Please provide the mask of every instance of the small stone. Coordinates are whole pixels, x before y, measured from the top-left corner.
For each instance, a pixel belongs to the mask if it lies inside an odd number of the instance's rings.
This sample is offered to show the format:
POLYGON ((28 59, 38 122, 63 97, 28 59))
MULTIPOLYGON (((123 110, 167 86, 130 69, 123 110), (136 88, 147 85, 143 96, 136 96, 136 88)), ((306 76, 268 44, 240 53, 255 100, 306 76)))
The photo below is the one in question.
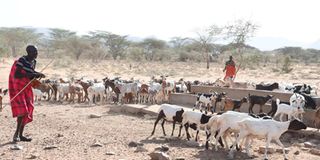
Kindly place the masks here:
POLYGON ((143 146, 143 143, 140 143, 132 141, 127 145, 130 147, 132 147, 143 146))
POLYGON ((169 149, 170 148, 166 145, 161 145, 163 146, 157 147, 156 146, 155 151, 167 152, 169 149))
POLYGON ((53 145, 52 146, 48 146, 44 147, 44 150, 49 150, 54 149, 59 147, 53 145))
POLYGON ((311 149, 307 148, 304 147, 300 149, 303 151, 309 151, 311 149))
POLYGON ((175 158, 175 160, 185 160, 185 158, 183 157, 179 157, 175 158))
POLYGON ((0 157, 1 156, 4 156, 5 154, 6 153, 1 153, 0 157))
POLYGON ((320 150, 318 149, 311 149, 309 152, 312 154, 320 156, 320 150))
POLYGON ((296 150, 298 151, 294 152, 295 155, 299 155, 300 153, 300 151, 296 150))
POLYGON ((59 133, 58 132, 57 137, 63 137, 63 135, 59 133))
POLYGON ((151 158, 151 160, 170 160, 169 154, 168 156, 166 153, 160 152, 154 151, 156 152, 153 152, 149 154, 148 154, 151 158))
POLYGON ((38 158, 38 155, 31 154, 28 158, 27 156, 27 159, 34 159, 38 158))
POLYGON ((304 146, 307 148, 312 148, 316 147, 316 145, 310 142, 304 142, 304 146))
POLYGON ((90 113, 89 118, 101 118, 103 116, 96 114, 91 114, 90 113))
POLYGON ((92 145, 90 146, 93 147, 103 147, 103 145, 97 142, 92 145))
POLYGON ((115 153, 113 152, 107 152, 106 155, 115 155, 115 153))
POLYGON ((12 150, 22 150, 23 148, 23 147, 16 144, 12 146, 9 148, 12 150))
POLYGON ((142 146, 137 146, 136 150, 133 152, 148 152, 148 150, 142 146))
MULTIPOLYGON (((270 147, 268 147, 267 153, 273 154, 273 152, 274 154, 276 150, 274 148, 270 147)), ((259 147, 259 153, 263 154, 264 152, 265 154, 265 149, 267 149, 263 146, 264 147, 259 147)))
MULTIPOLYGON (((276 151, 277 152, 279 153, 283 153, 282 148, 277 148, 276 151)), ((290 150, 289 148, 284 148, 286 154, 288 154, 290 150)))

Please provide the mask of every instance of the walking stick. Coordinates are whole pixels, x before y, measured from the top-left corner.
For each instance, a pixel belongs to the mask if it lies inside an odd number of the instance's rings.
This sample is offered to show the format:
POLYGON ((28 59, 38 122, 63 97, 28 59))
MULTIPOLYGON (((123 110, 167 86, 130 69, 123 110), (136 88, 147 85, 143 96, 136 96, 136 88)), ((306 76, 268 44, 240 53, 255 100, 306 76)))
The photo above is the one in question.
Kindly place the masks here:
MULTIPOLYGON (((37 79, 35 78, 34 78, 24 86, 11 100, 10 98, 10 102, 8 103, 10 103, 21 93, 35 80, 37 79)), ((40 72, 43 72, 54 60, 53 58, 40 72)), ((3 108, 4 108, 8 105, 6 103, 4 106, 0 108, 0 112, 2 112, 3 108)))

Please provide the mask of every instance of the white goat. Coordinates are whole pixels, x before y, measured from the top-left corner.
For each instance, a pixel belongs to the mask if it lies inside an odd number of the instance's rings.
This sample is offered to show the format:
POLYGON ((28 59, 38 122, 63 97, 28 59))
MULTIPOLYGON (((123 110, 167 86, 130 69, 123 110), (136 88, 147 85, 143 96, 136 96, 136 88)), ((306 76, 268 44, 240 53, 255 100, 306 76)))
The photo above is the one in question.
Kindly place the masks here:
POLYGON ((200 128, 200 127, 204 127, 205 129, 206 134, 208 134, 207 125, 211 116, 206 115, 199 112, 191 111, 185 111, 182 116, 182 125, 184 125, 186 129, 187 138, 188 140, 190 139, 190 135, 188 131, 188 126, 194 124, 196 124, 196 128, 197 132, 196 134, 195 141, 198 141, 198 135, 200 128))
POLYGON ((103 83, 93 83, 93 86, 92 84, 89 88, 88 86, 87 92, 88 90, 88 94, 89 100, 90 98, 89 104, 92 104, 94 101, 94 96, 96 101, 95 102, 97 101, 97 97, 100 96, 100 100, 102 104, 104 102, 105 86, 103 83))
MULTIPOLYGON (((238 133, 240 129, 238 124, 236 123, 244 119, 249 118, 254 118, 247 113, 243 113, 232 111, 228 111, 224 113, 216 118, 213 119, 213 123, 212 121, 210 122, 211 128, 211 133, 213 133, 219 129, 218 134, 216 138, 215 144, 215 148, 216 152, 218 149, 217 147, 218 139, 222 137, 223 136, 228 136, 226 135, 225 135, 227 131, 230 132, 238 133)), ((226 148, 229 148, 226 140, 223 138, 226 148)))
POLYGON ((304 109, 303 108, 299 106, 295 107, 287 104, 281 103, 280 105, 280 100, 278 99, 276 99, 277 106, 277 110, 274 116, 275 117, 280 114, 280 117, 279 118, 281 122, 283 121, 282 116, 283 118, 283 114, 287 114, 288 116, 288 120, 291 120, 293 116, 296 120, 298 114, 300 114, 304 113, 304 109))
POLYGON ((162 88, 160 83, 152 82, 151 81, 148 89, 149 97, 149 102, 151 101, 152 104, 156 102, 157 102, 157 104, 159 99, 164 100, 164 99, 163 95, 164 96, 161 92, 161 90, 162 88))
POLYGON ((237 123, 240 130, 239 136, 237 137, 235 142, 234 143, 232 148, 229 153, 230 158, 233 158, 233 153, 235 145, 239 143, 241 139, 242 139, 246 138, 246 142, 245 142, 247 155, 251 157, 251 155, 249 151, 249 148, 252 142, 252 138, 255 137, 259 137, 266 138, 266 142, 265 155, 264 159, 268 159, 267 155, 267 151, 271 140, 275 140, 279 146, 280 145, 282 147, 283 153, 285 160, 287 160, 287 159, 283 145, 279 139, 280 137, 285 131, 290 130, 296 130, 305 129, 307 128, 305 124, 295 119, 291 121, 281 122, 276 121, 271 119, 271 120, 256 119, 252 118, 247 118, 237 123), (251 143, 249 143, 249 140, 251 140, 251 143))
POLYGON ((41 98, 45 95, 44 94, 41 90, 32 88, 33 93, 34 97, 34 101, 36 101, 40 100, 41 102, 41 98))
MULTIPOLYGON (((297 107, 299 107, 303 109, 305 105, 306 100, 305 100, 304 96, 300 95, 302 94, 294 93, 290 98, 290 106, 297 107)), ((300 113, 301 118, 299 119, 303 120, 303 115, 304 114, 300 113)))
POLYGON ((69 83, 58 83, 57 86, 57 91, 59 94, 59 101, 63 102, 62 101, 65 95, 66 97, 70 91, 69 83))
MULTIPOLYGON (((156 126, 159 121, 159 120, 163 119, 162 124, 161 124, 164 136, 166 136, 165 129, 164 130, 164 125, 165 121, 172 121, 173 123, 173 127, 171 136, 173 136, 174 131, 175 127, 175 123, 177 122, 181 123, 182 121, 182 115, 184 112, 183 108, 180 106, 168 104, 162 104, 160 108, 159 109, 157 120, 155 121, 153 130, 151 134, 151 137, 154 133, 156 128, 156 126)), ((182 125, 180 127, 179 134, 179 138, 181 134, 182 125)))
MULTIPOLYGON (((198 94, 197 96, 197 100, 194 106, 193 110, 197 107, 200 102, 199 110, 202 112, 202 108, 203 110, 202 105, 204 105, 206 107, 208 107, 209 112, 211 108, 212 107, 215 100, 215 95, 217 94, 213 93, 211 94, 198 94)), ((207 113, 207 110, 206 111, 207 113)))

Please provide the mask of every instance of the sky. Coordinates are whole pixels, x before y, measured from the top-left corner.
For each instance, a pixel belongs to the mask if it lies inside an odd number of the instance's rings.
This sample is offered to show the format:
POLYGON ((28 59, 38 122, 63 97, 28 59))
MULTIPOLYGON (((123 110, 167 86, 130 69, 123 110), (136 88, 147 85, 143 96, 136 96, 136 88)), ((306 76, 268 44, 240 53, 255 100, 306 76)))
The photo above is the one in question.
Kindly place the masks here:
POLYGON ((164 40, 168 40, 172 37, 178 36, 183 37, 194 37, 197 30, 212 25, 224 25, 229 24, 238 19, 242 19, 249 20, 260 26, 255 35, 255 39, 248 41, 262 49, 272 49, 272 46, 268 47, 268 43, 273 43, 281 45, 293 44, 305 47, 320 40, 320 22, 319 20, 320 12, 319 8, 320 4, 320 0, 0 0, 0 27, 20 27, 24 26, 42 28, 61 28, 76 31, 80 34, 84 34, 89 31, 100 30, 108 31, 117 34, 143 38, 152 36, 164 40))

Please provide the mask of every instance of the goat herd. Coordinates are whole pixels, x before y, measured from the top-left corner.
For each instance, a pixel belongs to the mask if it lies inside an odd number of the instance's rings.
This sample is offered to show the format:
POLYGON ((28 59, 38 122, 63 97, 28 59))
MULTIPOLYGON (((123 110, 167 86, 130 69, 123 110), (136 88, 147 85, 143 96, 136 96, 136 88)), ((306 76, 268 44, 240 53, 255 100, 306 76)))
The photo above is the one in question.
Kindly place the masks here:
MULTIPOLYGON (((261 108, 259 114, 253 114, 252 108, 256 104, 263 105, 268 101, 272 99, 272 95, 267 95, 266 97, 251 95, 248 96, 249 108, 249 113, 243 113, 234 111, 226 111, 231 109, 234 110, 239 109, 242 103, 247 102, 247 98, 245 97, 239 101, 237 100, 226 99, 224 108, 222 110, 227 112, 221 112, 215 113, 215 108, 211 110, 212 114, 207 114, 207 109, 205 113, 200 112, 188 110, 181 106, 168 104, 162 104, 159 110, 158 116, 154 124, 154 127, 151 136, 153 136, 156 128, 157 123, 161 120, 163 120, 161 124, 164 136, 166 136, 164 125, 165 121, 173 121, 173 127, 171 135, 173 137, 176 122, 181 123, 178 136, 180 138, 182 129, 184 126, 188 141, 191 137, 188 130, 189 127, 197 131, 195 137, 195 141, 198 141, 198 135, 200 128, 204 128, 206 135, 206 149, 209 149, 209 142, 211 139, 211 135, 215 135, 215 150, 218 151, 218 141, 222 148, 230 149, 226 139, 231 140, 232 144, 229 153, 229 158, 234 158, 234 153, 235 149, 239 150, 239 144, 241 146, 245 143, 246 152, 250 158, 251 157, 250 148, 253 142, 253 138, 266 138, 265 157, 263 158, 268 159, 267 151, 270 143, 273 139, 282 148, 284 159, 287 159, 285 152, 284 146, 279 139, 282 134, 288 130, 297 130, 306 129, 307 127, 302 121, 302 117, 298 120, 298 115, 304 113, 305 99, 301 94, 295 93, 290 98, 289 104, 281 103, 279 99, 272 100, 273 108, 268 114, 262 113, 261 108), (282 122, 282 114, 288 114, 288 121, 282 122), (272 116, 276 116, 280 113, 280 121, 274 120, 272 116), (233 132, 236 137, 233 142, 230 137, 233 132)), ((213 99, 215 103, 221 100, 225 93, 215 93, 211 94, 198 94, 198 98, 195 107, 199 102, 209 106, 213 99)), ((316 117, 318 124, 320 121, 320 109, 318 109, 316 117)))
MULTIPOLYGON (((244 143, 247 154, 251 156, 249 149, 255 137, 261 137, 266 138, 266 144, 265 159, 267 159, 267 149, 271 140, 275 140, 276 143, 282 147, 284 159, 287 159, 283 145, 278 138, 287 130, 295 130, 306 129, 306 125, 302 121, 302 115, 304 112, 304 108, 309 108, 316 109, 316 103, 312 100, 311 93, 316 94, 313 87, 305 84, 301 85, 280 85, 279 83, 263 84, 241 83, 235 82, 231 84, 218 79, 215 83, 205 83, 198 81, 185 81, 181 79, 177 82, 167 80, 163 77, 156 79, 152 77, 150 83, 142 83, 133 80, 129 81, 123 80, 119 78, 110 79, 107 77, 101 80, 103 81, 78 79, 64 80, 65 79, 53 80, 47 79, 33 86, 35 101, 44 97, 48 100, 58 101, 60 102, 67 101, 74 104, 77 96, 78 103, 88 102, 89 104, 98 103, 104 103, 108 101, 126 103, 161 103, 168 100, 170 93, 177 92, 191 93, 191 85, 213 85, 221 87, 248 88, 253 87, 258 90, 273 90, 277 89, 286 92, 291 92, 293 93, 288 103, 280 101, 271 95, 264 96, 250 95, 239 100, 229 98, 225 92, 218 93, 213 91, 208 94, 197 94, 197 100, 192 111, 180 106, 168 104, 162 104, 151 135, 155 132, 156 126, 159 121, 163 119, 162 126, 163 134, 166 135, 164 128, 165 121, 173 121, 173 129, 171 135, 173 136, 176 122, 180 123, 179 138, 181 135, 181 129, 185 127, 187 139, 191 137, 188 130, 189 127, 197 131, 195 139, 197 141, 200 128, 204 128, 207 137, 206 148, 209 149, 209 142, 212 138, 211 135, 215 135, 215 149, 217 150, 218 142, 223 147, 229 148, 227 139, 231 140, 230 134, 234 133, 236 135, 229 153, 229 155, 232 159, 234 150, 244 143), (262 113, 262 106, 269 101, 271 101, 272 110, 267 114, 262 113), (243 103, 249 103, 249 113, 243 113, 239 112, 243 103), (255 104, 260 105, 260 113, 256 115, 252 113, 255 104), (288 121, 283 121, 283 114, 288 115, 288 121), (272 118, 280 114, 280 121, 277 121, 272 118), (220 113, 216 112, 217 106, 220 106, 220 113), (201 112, 194 110, 198 107, 201 112), (206 112, 202 113, 203 109, 206 112)), ((320 122, 320 111, 319 108, 316 114, 315 124, 320 122)), ((0 104, 7 90, 0 90, 0 104)))

